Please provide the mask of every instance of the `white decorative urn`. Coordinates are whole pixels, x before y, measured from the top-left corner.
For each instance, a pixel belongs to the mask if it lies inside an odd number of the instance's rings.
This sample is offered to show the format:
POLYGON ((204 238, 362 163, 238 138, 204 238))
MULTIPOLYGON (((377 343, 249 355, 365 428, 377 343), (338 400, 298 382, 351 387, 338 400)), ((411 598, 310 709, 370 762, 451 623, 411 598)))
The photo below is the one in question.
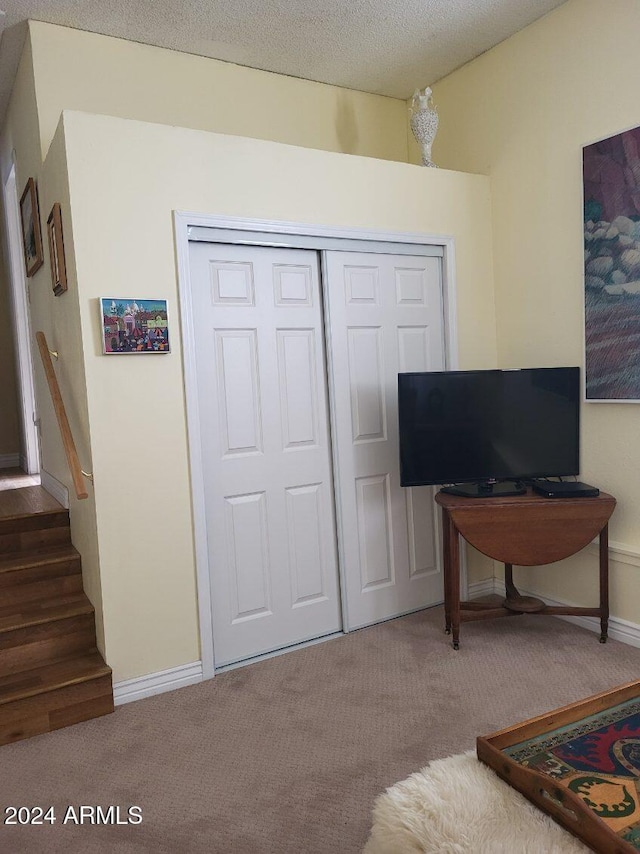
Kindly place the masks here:
POLYGON ((438 127, 438 115, 432 100, 432 89, 428 86, 423 92, 416 90, 412 99, 410 124, 413 133, 422 150, 422 165, 429 167, 437 168, 431 159, 431 149, 438 127))

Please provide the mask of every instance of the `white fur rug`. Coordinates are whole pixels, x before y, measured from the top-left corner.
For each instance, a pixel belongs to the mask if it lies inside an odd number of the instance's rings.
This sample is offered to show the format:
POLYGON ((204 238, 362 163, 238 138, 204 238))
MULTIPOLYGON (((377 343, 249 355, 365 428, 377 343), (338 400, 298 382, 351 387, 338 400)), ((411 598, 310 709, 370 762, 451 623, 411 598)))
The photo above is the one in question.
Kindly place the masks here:
POLYGON ((495 773, 476 758, 474 751, 433 762, 407 779, 394 785, 376 799, 373 812, 373 827, 363 854, 582 854, 590 850, 500 779, 495 773))

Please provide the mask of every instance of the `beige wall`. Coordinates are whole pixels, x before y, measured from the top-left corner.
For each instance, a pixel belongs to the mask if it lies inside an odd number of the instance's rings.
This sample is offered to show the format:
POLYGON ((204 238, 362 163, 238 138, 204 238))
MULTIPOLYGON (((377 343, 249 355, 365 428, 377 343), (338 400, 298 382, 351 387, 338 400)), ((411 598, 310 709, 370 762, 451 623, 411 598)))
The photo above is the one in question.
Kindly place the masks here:
MULTIPOLYGON (((17 193, 21 194, 27 180, 39 163, 39 134, 31 59, 31 46, 28 38, 17 70, 12 95, 10 99, 0 140, 0 173, 5 179, 11 165, 13 152, 21 151, 21 155, 16 164, 17 193)), ((8 269, 4 257, 0 258, 0 454, 12 454, 21 452, 21 431, 16 386, 16 369, 14 357, 14 344, 10 310, 8 269)), ((0 214, 4 219, 4 214, 0 207, 0 214)))
MULTIPOLYGON (((495 365, 496 357, 488 180, 445 171, 430 175, 397 162, 407 158, 407 110, 403 101, 357 93, 32 22, 0 138, 0 160, 4 173, 15 154, 19 189, 31 175, 38 182, 42 226, 54 201, 62 204, 69 291, 61 297, 52 296, 48 258, 32 280, 32 330, 42 329, 60 356, 56 368, 83 466, 96 473, 96 488, 85 502, 71 502, 72 536, 82 555, 85 588, 97 609, 99 643, 118 681, 199 659, 192 525, 172 221, 173 209, 391 230, 452 234, 456 237, 460 367, 495 365), (137 296, 167 296, 174 311, 174 353, 165 360, 107 360, 101 354, 98 296, 131 291, 137 296), (68 112, 66 124, 59 123, 62 110, 71 107, 157 121, 157 125, 68 112), (140 399, 158 404, 157 410, 140 418, 140 399), (263 137, 297 146, 266 143, 248 137, 263 137), (233 136, 205 133, 204 129, 244 134, 233 136)), ((42 424, 43 468, 70 488, 70 478, 36 350, 36 401, 42 424)), ((486 561, 476 555, 481 578, 491 570, 486 561)))
POLYGON ((239 66, 234 64, 38 22, 30 22, 43 157, 64 108, 283 142, 301 146, 400 161, 407 161, 407 113, 405 101, 340 88, 239 66))
MULTIPOLYGON (((56 297, 52 290, 48 246, 45 250, 45 262, 38 276, 37 286, 33 287, 30 307, 32 331, 44 331, 50 349, 59 352, 54 365, 81 465, 85 471, 92 472, 91 439, 92 426, 89 422, 80 317, 80 301, 71 213, 64 134, 61 127, 53 140, 39 175, 41 216, 44 226, 55 201, 61 205, 62 221, 68 290, 56 297)), ((80 500, 76 498, 39 352, 34 348, 34 362, 38 411, 41 423, 42 467, 67 487, 69 493, 72 542, 82 556, 83 584, 86 593, 96 608, 96 624, 99 649, 105 653, 100 564, 98 548, 95 494, 91 482, 85 479, 89 498, 80 500)), ((47 241, 46 230, 42 238, 47 241)))
MULTIPOLYGON (((64 144, 61 134, 52 144, 45 163, 41 162, 31 45, 27 38, 0 138, 0 158, 2 174, 6 174, 15 157, 17 187, 20 194, 29 177, 35 178, 38 189, 41 227, 44 247, 44 264, 28 281, 30 293, 29 307, 32 333, 40 330, 45 333, 50 349, 59 351, 60 357, 55 367, 82 465, 90 471, 90 441, 79 317, 79 307, 64 144), (69 291, 58 298, 52 294, 45 222, 55 200, 61 202, 69 291)), ((89 499, 78 502, 73 495, 71 480, 39 353, 34 339, 32 343, 36 405, 40 426, 42 468, 66 486, 70 492, 73 543, 82 555, 84 588, 96 607, 99 646, 104 649, 101 619, 101 603, 94 500, 89 484, 89 499)))
POLYGON ((487 178, 317 151, 262 141, 65 111, 64 119, 88 400, 97 509, 107 656, 117 681, 199 659, 190 488, 172 210, 342 226, 456 235, 460 365, 464 367, 496 365, 492 276, 490 202, 487 178), (167 298, 172 319, 173 353, 162 357, 106 357, 101 354, 99 296, 167 298))
MULTIPOLYGON (((97 536, 88 517, 81 524, 98 588, 97 555, 100 548, 107 656, 119 680, 185 663, 199 658, 186 431, 171 212, 177 210, 383 229, 449 233, 456 236, 460 367, 582 364, 581 148, 585 144, 637 124, 635 52, 640 13, 636 0, 570 0, 565 5, 439 83, 433 90, 441 118, 433 158, 443 169, 429 170, 370 158, 401 161, 418 154, 415 144, 408 155, 406 102, 355 93, 205 59, 33 22, 2 139, 0 155, 18 150, 18 185, 40 172, 41 152, 47 151, 62 109, 114 114, 122 119, 68 112, 41 175, 48 207, 59 193, 68 205, 65 172, 67 165, 73 209, 64 216, 78 304, 52 300, 46 267, 34 278, 44 296, 36 310, 56 341, 81 358, 74 322, 81 331, 84 363, 60 368, 66 389, 79 395, 73 417, 85 443, 90 441, 96 480, 97 536), (174 314, 174 351, 170 356, 147 359, 101 357, 97 297, 114 293, 114 282, 141 297, 167 297, 174 314), (138 416, 141 397, 161 404, 161 420, 138 416), (367 156, 346 158, 330 151, 367 156), (247 136, 295 144, 279 145, 247 136)), ((640 456, 635 448, 635 405, 583 405, 583 478, 615 494, 619 501, 610 536, 632 554, 614 564, 611 601, 615 615, 637 623, 640 600, 633 555, 640 554, 640 530, 634 510, 640 497, 640 456)), ((591 578, 597 561, 588 553, 557 567, 522 574, 524 586, 579 603, 593 597, 591 578)), ((52 467, 62 470, 57 447, 43 438, 52 467)), ((471 580, 482 578, 486 564, 479 558, 471 580)))
MULTIPOLYGON (((499 364, 504 367, 570 365, 583 365, 583 335, 582 146, 639 124, 638 95, 637 38, 640 31, 640 5, 634 0, 570 0, 566 4, 434 86, 441 126, 434 147, 434 160, 444 167, 488 174, 491 180, 498 350, 499 364)), ((619 503, 611 524, 610 538, 635 554, 640 554, 640 452, 638 448, 638 406, 611 403, 582 405, 582 479, 616 495, 619 503)), ((596 571, 596 557, 584 555, 570 562, 535 571, 520 571, 524 586, 581 604, 594 597, 584 581, 596 571)), ((640 623, 640 588, 636 566, 616 561, 611 584, 613 614, 624 619, 640 623)))
POLYGON ((0 140, 0 158, 4 176, 8 171, 13 155, 16 161, 16 181, 20 195, 28 178, 35 175, 41 164, 40 149, 40 132, 37 111, 31 39, 27 36, 16 74, 11 95, 4 120, 0 140))
MULTIPOLYGON (((7 278, 3 255, 3 246, 0 240, 0 457, 11 455, 19 456, 21 449, 20 422, 18 406, 14 335, 11 317, 9 286, 7 278)), ((0 206, 0 217, 4 216, 0 206)))
MULTIPOLYGON (((35 93, 35 82, 33 77, 31 43, 27 37, 17 70, 12 92, 0 135, 0 172, 3 181, 7 178, 13 162, 15 165, 16 191, 19 199, 30 176, 37 179, 40 166, 39 127, 38 123, 35 93)), ((6 414, 14 421, 19 432, 22 431, 17 399, 14 398, 7 406, 6 414)), ((44 279, 45 274, 42 267, 35 275, 27 280, 27 284, 36 298, 40 284, 44 279)), ((0 276, 4 287, 9 288, 9 273, 7 259, 2 257, 0 276)), ((3 304, 7 313, 3 315, 2 323, 10 324, 8 295, 5 291, 3 304)), ((5 387, 3 382, 1 404, 5 405, 5 387)), ((19 434, 18 443, 14 450, 18 451, 21 439, 19 434)), ((17 251, 22 255, 23 249, 21 244, 17 251)), ((18 378, 12 365, 12 376, 18 378)), ((0 211, 2 214, 4 231, 4 211, 0 211)))

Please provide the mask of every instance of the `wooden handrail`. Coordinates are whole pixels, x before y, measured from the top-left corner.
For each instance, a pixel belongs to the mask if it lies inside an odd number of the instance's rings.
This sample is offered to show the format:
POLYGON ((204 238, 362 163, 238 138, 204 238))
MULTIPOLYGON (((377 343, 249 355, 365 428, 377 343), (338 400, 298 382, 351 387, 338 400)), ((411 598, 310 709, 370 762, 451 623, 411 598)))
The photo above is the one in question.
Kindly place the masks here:
POLYGON ((36 337, 45 373, 61 434, 63 445, 73 482, 77 498, 84 499, 88 497, 83 478, 83 473, 79 460, 59 386, 51 358, 51 352, 48 347, 45 335, 42 331, 37 331, 36 337))

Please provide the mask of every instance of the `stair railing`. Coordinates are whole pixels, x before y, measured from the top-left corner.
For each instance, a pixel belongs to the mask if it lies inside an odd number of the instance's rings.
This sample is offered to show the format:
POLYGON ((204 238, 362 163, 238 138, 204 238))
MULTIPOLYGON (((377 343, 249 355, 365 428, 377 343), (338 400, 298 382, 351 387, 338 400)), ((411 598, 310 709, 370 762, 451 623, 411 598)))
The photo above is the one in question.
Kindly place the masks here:
POLYGON ((61 434, 64 449, 76 494, 78 499, 84 499, 88 497, 83 477, 92 478, 91 474, 82 470, 67 416, 63 400, 51 358, 54 351, 50 351, 43 331, 37 331, 36 337, 48 385, 61 434))

